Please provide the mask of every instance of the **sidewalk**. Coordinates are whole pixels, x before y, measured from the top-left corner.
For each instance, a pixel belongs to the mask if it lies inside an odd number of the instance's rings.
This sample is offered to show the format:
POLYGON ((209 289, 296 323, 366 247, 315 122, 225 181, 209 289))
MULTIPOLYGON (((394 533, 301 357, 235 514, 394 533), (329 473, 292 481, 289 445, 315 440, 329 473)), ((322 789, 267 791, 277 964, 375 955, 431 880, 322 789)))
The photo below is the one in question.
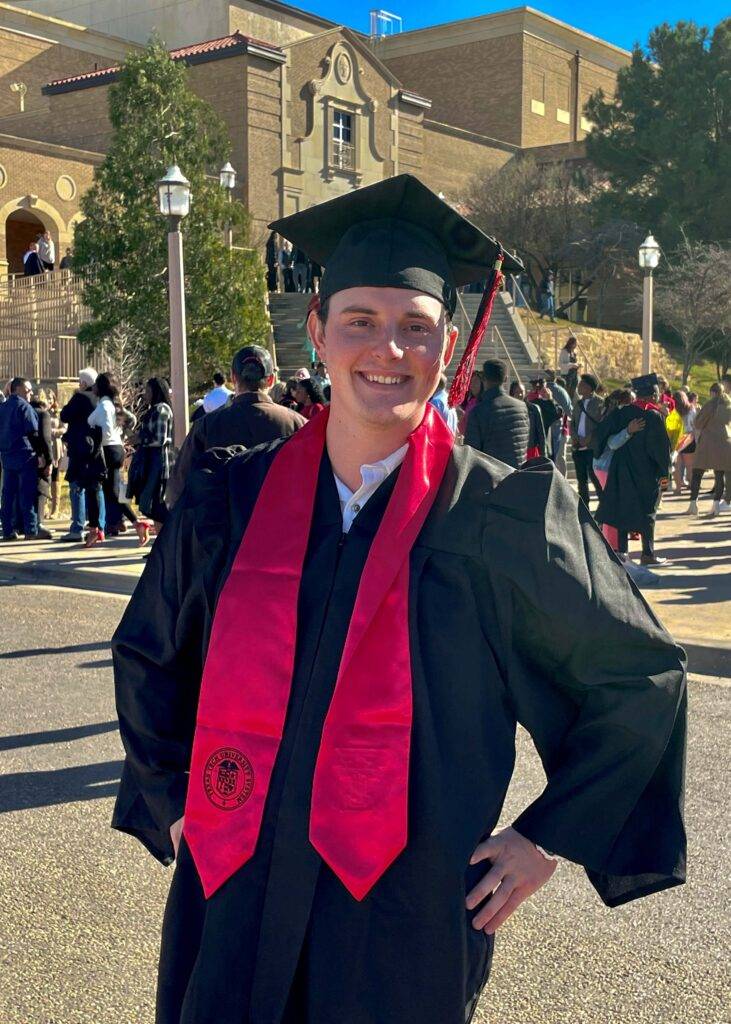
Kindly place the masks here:
MULTIPOLYGON (((19 541, 0 544, 0 578, 49 585, 63 586, 127 596, 131 595, 145 564, 143 556, 150 548, 139 548, 136 534, 132 532, 118 538, 109 539, 103 544, 87 550, 82 544, 51 541, 19 541)), ((57 537, 69 531, 68 519, 44 523, 57 537)))
MULTIPOLYGON (((659 514, 656 534, 658 554, 671 559, 668 565, 651 570, 660 578, 657 585, 643 589, 643 595, 669 631, 689 650, 695 671, 713 675, 731 675, 731 513, 709 519, 711 500, 703 494, 699 504, 703 516, 698 519, 684 515, 689 499, 684 497, 665 496, 659 514)), ((135 534, 129 534, 88 550, 81 545, 44 541, 0 544, 0 578, 50 585, 56 585, 130 596, 145 564, 143 555, 150 548, 139 549, 135 534)), ((46 524, 59 536, 68 529, 67 522, 46 524)), ((631 542, 631 555, 639 557, 639 542, 631 542)))

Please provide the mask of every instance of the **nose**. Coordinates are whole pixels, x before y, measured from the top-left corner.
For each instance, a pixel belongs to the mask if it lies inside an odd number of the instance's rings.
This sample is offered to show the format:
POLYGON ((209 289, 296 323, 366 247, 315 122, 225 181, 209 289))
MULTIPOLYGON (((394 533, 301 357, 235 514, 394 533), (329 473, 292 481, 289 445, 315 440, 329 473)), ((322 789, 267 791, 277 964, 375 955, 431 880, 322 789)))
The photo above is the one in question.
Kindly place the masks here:
POLYGON ((400 347, 392 331, 388 331, 384 336, 385 344, 378 344, 375 354, 378 357, 389 360, 399 360, 403 359, 405 353, 403 348, 400 347))

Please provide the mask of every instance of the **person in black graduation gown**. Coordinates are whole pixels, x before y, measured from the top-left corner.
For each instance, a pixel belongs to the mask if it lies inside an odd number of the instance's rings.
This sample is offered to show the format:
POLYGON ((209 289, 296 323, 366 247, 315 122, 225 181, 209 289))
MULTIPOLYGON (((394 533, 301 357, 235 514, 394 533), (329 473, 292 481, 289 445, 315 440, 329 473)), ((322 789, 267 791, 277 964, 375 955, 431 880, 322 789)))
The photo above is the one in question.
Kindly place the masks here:
POLYGON ((670 472, 671 448, 663 418, 653 403, 660 398, 654 373, 632 381, 637 388, 638 402, 614 410, 597 425, 595 439, 595 453, 598 457, 605 449, 609 438, 626 428, 633 419, 644 419, 645 425, 642 430, 631 435, 628 441, 613 453, 606 482, 596 514, 597 521, 618 529, 618 551, 625 556, 628 552, 628 532, 639 532, 642 540, 641 563, 648 566, 660 564, 666 560, 655 556, 654 537, 656 513, 661 498, 661 481, 666 480, 670 472))
MULTIPOLYGON (((156 1021, 163 1024, 460 1024, 471 1019, 490 970, 495 930, 525 897, 548 880, 555 866, 539 849, 581 863, 602 900, 611 907, 681 883, 686 869, 682 803, 685 726, 684 658, 613 557, 586 508, 547 460, 535 459, 518 472, 468 447, 454 447, 430 512, 409 555, 409 643, 413 700, 406 846, 362 899, 354 898, 307 839, 313 772, 361 574, 402 469, 389 471, 411 420, 420 416, 457 338, 449 323, 454 286, 485 275, 496 245, 406 174, 271 225, 324 264, 323 310, 307 321, 320 358, 326 359, 333 385, 327 443, 319 467, 309 539, 299 590, 294 672, 284 728, 253 856, 206 900, 182 824, 200 684, 218 601, 265 480, 280 451, 306 431, 249 451, 207 451, 159 537, 113 641, 118 710, 126 757, 113 825, 135 836, 164 864, 177 860, 163 927, 156 1021), (493 834, 513 770, 516 721, 528 728, 547 771, 546 789, 508 829, 493 834), (384 477, 344 532, 343 493, 355 492, 365 463, 384 477), (371 382, 363 375, 381 366, 397 384, 371 382)), ((266 639, 240 622, 240 645, 227 651, 232 664, 252 664, 266 639)))

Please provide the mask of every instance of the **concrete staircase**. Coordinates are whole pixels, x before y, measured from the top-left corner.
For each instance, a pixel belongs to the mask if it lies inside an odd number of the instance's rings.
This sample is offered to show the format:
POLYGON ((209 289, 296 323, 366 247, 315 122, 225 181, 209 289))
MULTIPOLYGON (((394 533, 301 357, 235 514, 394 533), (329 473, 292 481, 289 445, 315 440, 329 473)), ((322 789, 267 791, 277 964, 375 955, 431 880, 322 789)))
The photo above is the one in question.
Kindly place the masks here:
POLYGON ((280 378, 285 381, 291 378, 299 367, 310 367, 310 353, 305 324, 308 305, 311 298, 311 294, 291 293, 276 294, 272 292, 269 296, 269 309, 274 337, 276 360, 280 378))
MULTIPOLYGON (((539 368, 537 353, 529 338, 522 320, 513 313, 510 298, 501 292, 497 296, 487 334, 482 344, 478 358, 478 367, 485 358, 498 357, 508 362, 510 379, 514 379, 516 375, 525 383, 533 371, 539 368)), ((311 296, 306 294, 285 293, 269 295, 269 305, 276 350, 276 359, 281 379, 286 380, 300 367, 309 365, 309 353, 305 324, 307 309, 311 296)), ((481 298, 479 294, 461 294, 454 320, 459 330, 459 338, 451 369, 455 369, 464 350, 481 298)))
MULTIPOLYGON (((497 294, 487 331, 478 354, 477 368, 488 358, 498 358, 507 363, 509 380, 520 379, 526 386, 531 375, 541 369, 537 352, 530 339, 522 320, 513 310, 512 301, 507 293, 501 291, 497 294)), ((481 295, 469 293, 459 296, 454 322, 459 329, 460 334, 452 366, 454 370, 464 350, 481 301, 481 295)))

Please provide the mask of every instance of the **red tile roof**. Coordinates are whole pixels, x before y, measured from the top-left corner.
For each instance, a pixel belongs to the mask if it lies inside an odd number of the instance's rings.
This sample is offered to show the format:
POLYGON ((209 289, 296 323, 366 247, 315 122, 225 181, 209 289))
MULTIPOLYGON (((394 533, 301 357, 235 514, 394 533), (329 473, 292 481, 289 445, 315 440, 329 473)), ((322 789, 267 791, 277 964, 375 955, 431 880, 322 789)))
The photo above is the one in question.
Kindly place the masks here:
MULTIPOLYGON (((181 60, 196 63, 196 59, 217 59, 214 55, 227 50, 237 50, 244 52, 253 47, 284 56, 282 50, 274 44, 244 35, 237 30, 233 34, 175 49, 169 51, 171 58, 175 61, 181 60)), ((64 91, 68 88, 82 83, 103 84, 104 79, 113 80, 119 71, 119 66, 115 65, 82 74, 51 81, 43 87, 44 91, 53 92, 64 91)), ((222 52, 220 56, 227 56, 222 52)))

